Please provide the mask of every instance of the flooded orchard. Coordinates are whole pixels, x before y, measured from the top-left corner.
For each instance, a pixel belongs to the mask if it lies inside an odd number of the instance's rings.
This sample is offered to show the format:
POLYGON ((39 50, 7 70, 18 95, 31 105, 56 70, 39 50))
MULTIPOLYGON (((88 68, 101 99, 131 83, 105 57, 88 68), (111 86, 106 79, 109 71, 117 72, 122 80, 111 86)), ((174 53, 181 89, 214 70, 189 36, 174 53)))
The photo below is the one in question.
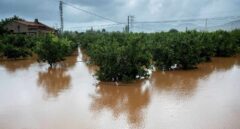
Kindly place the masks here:
POLYGON ((198 129, 207 129, 205 128, 218 129, 222 128, 235 129, 240 128, 240 56, 227 58, 213 58, 212 62, 199 64, 198 69, 185 71, 176 71, 162 72, 160 71, 154 72, 148 80, 137 81, 130 84, 121 84, 98 82, 93 75, 94 73, 94 68, 88 66, 82 61, 81 52, 79 56, 68 57, 66 61, 59 67, 50 70, 48 64, 40 64, 34 60, 0 61, 0 128, 3 129, 96 129, 156 129, 177 128, 186 129, 191 128, 198 129))

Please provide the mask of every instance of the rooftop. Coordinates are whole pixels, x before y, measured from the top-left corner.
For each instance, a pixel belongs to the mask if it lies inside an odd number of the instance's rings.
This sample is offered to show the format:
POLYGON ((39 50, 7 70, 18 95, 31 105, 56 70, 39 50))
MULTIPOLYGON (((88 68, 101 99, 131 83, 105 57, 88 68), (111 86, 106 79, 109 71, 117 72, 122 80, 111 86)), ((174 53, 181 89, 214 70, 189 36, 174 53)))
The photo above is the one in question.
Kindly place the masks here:
POLYGON ((26 25, 30 27, 37 28, 47 29, 51 30, 55 30, 55 29, 48 26, 38 21, 38 19, 34 19, 36 20, 32 22, 30 21, 22 20, 18 20, 14 22, 18 22, 18 23, 26 25))

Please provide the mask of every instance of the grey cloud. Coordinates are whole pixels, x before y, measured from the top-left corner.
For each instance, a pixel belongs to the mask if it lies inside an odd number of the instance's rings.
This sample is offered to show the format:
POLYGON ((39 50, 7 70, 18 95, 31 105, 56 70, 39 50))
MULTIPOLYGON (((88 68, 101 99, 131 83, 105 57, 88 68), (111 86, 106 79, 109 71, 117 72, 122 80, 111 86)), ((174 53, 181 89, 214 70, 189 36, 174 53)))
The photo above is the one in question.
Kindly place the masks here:
MULTIPOLYGON (((64 2, 73 4, 78 7, 94 12, 103 16, 108 17, 121 22, 126 22, 128 14, 135 15, 137 21, 154 21, 158 20, 179 19, 189 18, 206 17, 224 16, 233 15, 239 15, 240 10, 239 6, 240 4, 240 0, 64 0, 64 2)), ((11 17, 9 16, 18 15, 24 18, 31 19, 38 18, 43 21, 45 21, 52 24, 59 23, 59 1, 57 0, 0 0, 0 18, 11 17)), ((93 16, 77 10, 68 6, 64 6, 64 17, 66 26, 71 26, 71 24, 77 25, 77 24, 97 22, 102 23, 112 23, 107 21, 93 16)))

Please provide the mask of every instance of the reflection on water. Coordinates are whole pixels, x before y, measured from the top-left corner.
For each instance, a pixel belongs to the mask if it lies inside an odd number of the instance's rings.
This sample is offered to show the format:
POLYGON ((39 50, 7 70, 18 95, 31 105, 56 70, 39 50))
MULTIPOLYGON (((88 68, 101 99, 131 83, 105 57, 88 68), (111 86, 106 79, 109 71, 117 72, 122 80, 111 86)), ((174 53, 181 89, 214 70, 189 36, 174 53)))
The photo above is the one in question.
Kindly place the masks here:
POLYGON ((38 85, 44 88, 49 96, 57 97, 60 92, 63 91, 67 90, 69 88, 71 80, 71 76, 67 73, 68 69, 69 69, 75 66, 77 61, 77 56, 72 56, 67 58, 67 61, 62 62, 59 66, 51 68, 50 67, 46 70, 48 71, 40 71, 38 74, 38 85))
POLYGON ((182 97, 186 95, 192 95, 194 92, 194 90, 197 86, 199 80, 201 79, 208 78, 208 77, 212 72, 221 71, 226 71, 230 69, 235 65, 239 65, 240 59, 239 61, 239 57, 235 58, 236 57, 231 57, 227 58, 213 58, 213 61, 200 64, 197 69, 193 70, 182 71, 184 70, 173 71, 161 72, 155 72, 153 73, 151 78, 150 79, 152 85, 154 85, 154 88, 160 91, 173 91, 176 93, 181 95, 182 97))
POLYGON ((70 85, 71 80, 71 76, 67 73, 68 69, 72 68, 76 65, 77 61, 77 56, 70 56, 72 57, 68 57, 67 60, 61 63, 60 66, 59 66, 52 68, 49 67, 47 71, 40 71, 38 74, 38 82, 37 82, 39 86, 43 87, 46 91, 48 96, 57 97, 59 93, 68 89, 70 85))
POLYGON ((38 85, 44 88, 49 96, 51 96, 56 97, 60 91, 68 89, 70 84, 71 78, 71 76, 67 74, 65 69, 61 68, 47 68, 49 69, 45 72, 39 72, 38 85))
POLYGON ((91 109, 97 113, 104 109, 108 110, 108 111, 112 112, 113 116, 117 118, 122 115, 126 115, 127 119, 130 124, 135 124, 140 125, 143 120, 144 114, 143 116, 143 111, 148 105, 150 101, 150 94, 148 89, 147 89, 143 91, 141 87, 141 83, 139 82, 134 83, 136 84, 130 84, 123 86, 116 86, 112 84, 101 83, 97 86, 96 93, 96 94, 91 96, 93 100, 92 101, 91 109))
MULTIPOLYGON (((194 101, 193 98, 200 92, 199 87, 201 87, 208 84, 207 80, 209 79, 216 83, 215 79, 219 79, 211 76, 216 76, 220 75, 224 76, 224 74, 235 66, 239 65, 240 57, 232 57, 230 58, 214 58, 212 62, 204 63, 200 64, 198 69, 186 71, 182 71, 154 72, 149 80, 150 81, 145 81, 145 84, 136 82, 132 84, 125 85, 121 85, 117 86, 113 84, 100 83, 96 88, 96 92, 95 95, 91 95, 92 99, 91 109, 97 114, 105 111, 109 111, 115 117, 120 119, 121 116, 126 116, 127 122, 130 126, 131 129, 133 127, 140 128, 187 128, 204 127, 202 128, 210 127, 217 128, 225 126, 219 122, 218 126, 209 125, 207 126, 201 123, 202 119, 210 120, 213 117, 215 120, 218 115, 214 116, 211 112, 209 114, 213 115, 207 119, 204 117, 200 119, 200 120, 196 118, 195 120, 200 122, 196 125, 188 124, 184 125, 185 121, 189 121, 193 122, 189 116, 185 117, 181 110, 185 113, 184 105, 189 110, 198 112, 203 114, 209 111, 196 111, 194 105, 198 105, 197 110, 201 109, 201 103, 204 103, 205 98, 201 98, 202 96, 194 101), (149 116, 144 113, 147 111, 151 112, 149 116), (181 119, 179 123, 174 120, 181 119), (157 105, 153 108, 149 105, 157 105), (176 118, 174 118, 175 115, 180 115, 176 118), (194 104, 189 106, 188 103, 194 104), (159 96, 155 99, 155 95, 159 96), (175 123, 177 126, 171 125, 175 123), (161 121, 163 126, 160 125, 161 121), (206 84, 201 82, 207 82, 206 84), (147 90, 143 90, 144 87, 147 90), (170 114, 166 114, 167 111, 170 114), (183 125, 180 127, 177 125, 183 125), (172 102, 173 100, 177 102, 172 102), (166 123, 171 123, 169 125, 166 123), (176 98, 173 96, 177 96, 176 98)), ((228 82, 228 84, 231 85, 228 89, 234 89, 237 80, 232 79, 235 81, 233 82, 229 82, 222 80, 222 84, 228 82)), ((210 105, 209 108, 216 107, 213 110, 219 109, 219 115, 222 110, 229 110, 227 106, 223 109, 216 106, 210 105)), ((239 124, 236 124, 236 120, 240 117, 233 117, 234 124, 226 127, 239 127, 239 124)), ((234 75, 235 77, 240 79, 240 70, 238 70, 238 74, 234 75)), ((221 97, 213 99, 213 102, 209 103, 210 104, 219 99, 224 95, 220 93, 221 97)), ((210 88, 216 89, 214 85, 219 85, 215 83, 213 86, 205 90, 209 90, 211 94, 210 88)), ((213 97, 214 96, 219 94, 213 93, 213 97)), ((227 120, 232 120, 232 118, 228 118, 227 120)), ((240 106, 237 101, 238 108, 240 106)), ((218 88, 223 88, 219 86, 218 88)), ((195 112, 190 112, 193 114, 195 112)))
POLYGON ((206 74, 204 75, 208 75, 215 71, 226 71, 230 69, 234 66, 240 65, 240 56, 236 56, 238 57, 234 57, 220 58, 214 58, 213 57, 212 62, 204 63, 200 64, 199 67, 199 74, 200 72, 206 74))
POLYGON ((62 67, 67 68, 67 69, 75 67, 75 66, 77 62, 78 57, 76 56, 69 56, 71 57, 67 57, 66 59, 67 60, 61 63, 62 65, 62 67))
POLYGON ((133 83, 129 84, 100 83, 96 84, 96 80, 91 76, 97 67, 91 66, 87 66, 85 62, 78 61, 85 61, 87 57, 82 56, 79 48, 80 55, 69 57, 56 68, 48 68, 47 63, 39 64, 31 60, 8 61, 0 62, 0 129, 64 129, 68 128, 73 129, 78 129, 80 128, 89 129, 138 128, 154 129, 177 128, 183 129, 188 128, 209 128, 213 129, 226 128, 240 128, 240 92, 239 80, 240 78, 240 56, 227 58, 214 58, 212 62, 200 64, 198 69, 186 71, 153 72, 152 76, 147 80, 137 81, 133 83), (45 97, 50 98, 55 99, 45 99, 45 97))
POLYGON ((4 60, 0 60, 0 66, 4 67, 8 72, 12 72, 12 73, 18 70, 27 70, 32 64, 36 63, 36 60, 34 59, 29 59, 25 60, 10 60, 8 61, 4 60))

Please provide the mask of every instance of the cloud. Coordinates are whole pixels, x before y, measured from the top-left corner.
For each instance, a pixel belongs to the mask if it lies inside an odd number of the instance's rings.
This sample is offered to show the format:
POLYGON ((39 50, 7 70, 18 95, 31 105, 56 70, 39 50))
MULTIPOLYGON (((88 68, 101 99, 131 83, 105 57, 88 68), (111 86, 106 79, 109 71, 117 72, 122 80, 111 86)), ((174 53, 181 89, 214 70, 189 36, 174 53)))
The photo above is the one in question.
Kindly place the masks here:
MULTIPOLYGON (((234 15, 239 15, 240 10, 239 6, 240 4, 240 0, 175 0, 79 0, 63 0, 67 3, 71 3, 75 6, 98 14, 102 16, 110 18, 120 22, 127 22, 127 15, 133 15, 136 17, 135 21, 155 21, 159 20, 180 19, 190 18, 209 17, 214 17, 234 15)), ((45 22, 51 26, 58 24, 59 26, 59 0, 0 0, 0 19, 16 15, 32 21, 35 18, 39 18, 39 20, 45 22)), ((96 17, 80 11, 69 6, 65 5, 64 8, 64 20, 65 26, 69 27, 79 25, 79 26, 93 23, 95 25, 96 23, 103 24, 111 24, 112 22, 96 17)))

